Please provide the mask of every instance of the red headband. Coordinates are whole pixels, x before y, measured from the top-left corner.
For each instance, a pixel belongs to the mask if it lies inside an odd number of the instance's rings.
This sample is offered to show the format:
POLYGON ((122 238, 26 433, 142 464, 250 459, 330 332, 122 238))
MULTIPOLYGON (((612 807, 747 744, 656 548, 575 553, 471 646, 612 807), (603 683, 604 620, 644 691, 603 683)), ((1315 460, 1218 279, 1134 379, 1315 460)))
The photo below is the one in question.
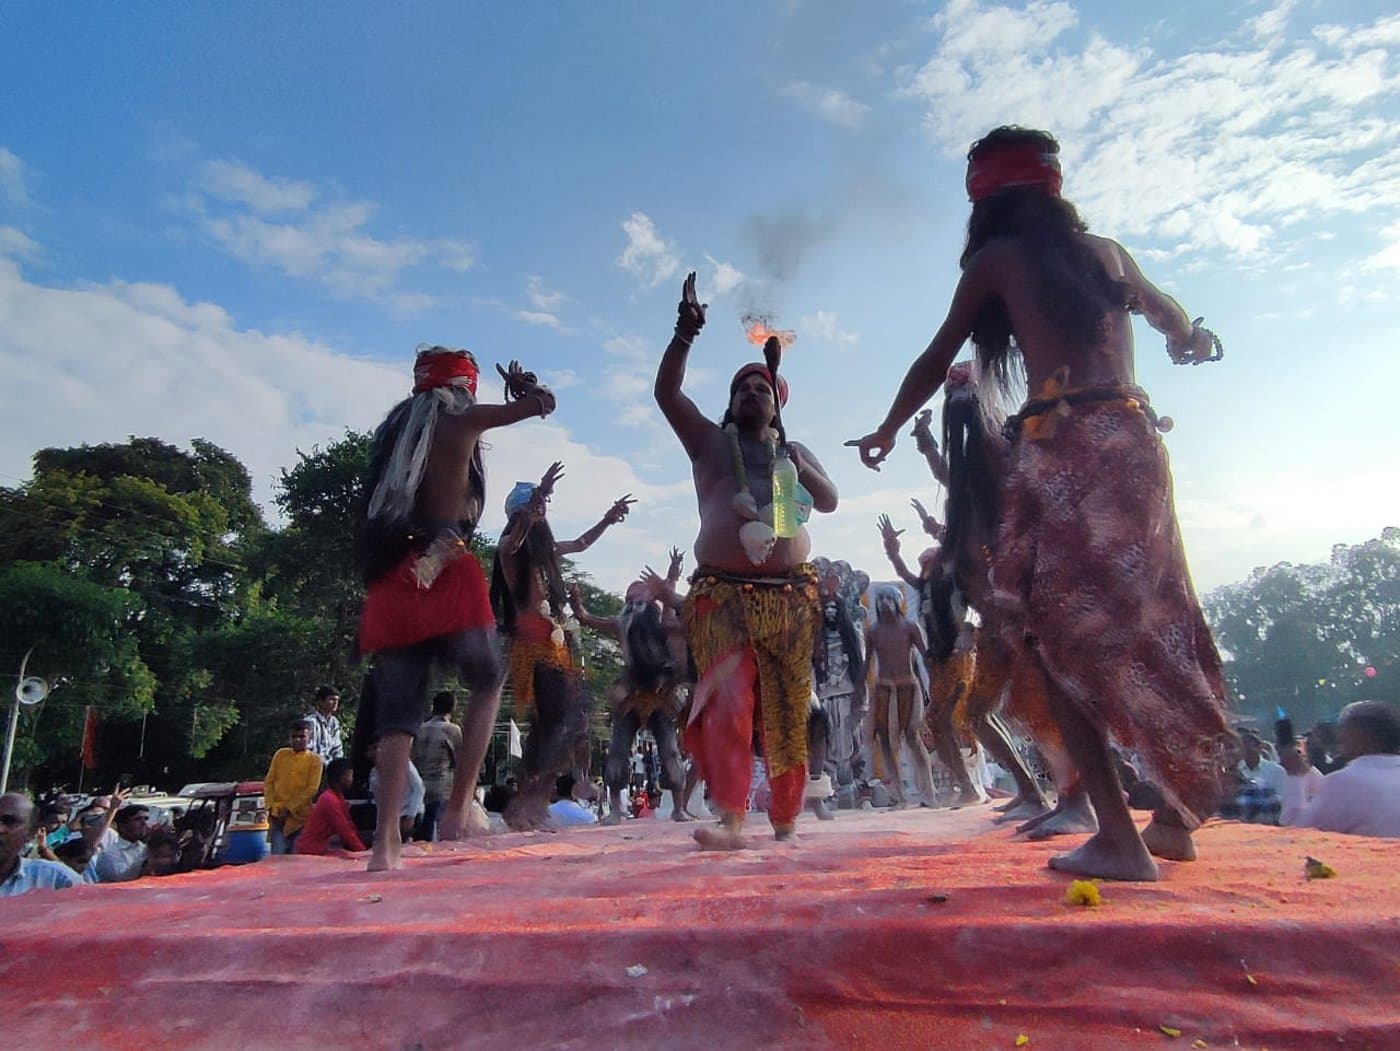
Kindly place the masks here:
POLYGON ((470 352, 463 350, 427 350, 419 352, 415 361, 413 394, 419 394, 433 389, 452 386, 465 387, 474 397, 477 389, 478 367, 470 352))
POLYGON ((966 178, 966 188, 970 200, 975 203, 1006 189, 1016 187, 1035 187, 1053 197, 1061 196, 1062 174, 1057 156, 1036 145, 1029 144, 993 149, 969 162, 966 178))
MULTIPOLYGON (((749 375, 758 374, 766 380, 771 389, 774 385, 772 376, 767 367, 762 363, 754 362, 742 366, 735 374, 731 381, 730 388, 730 395, 731 401, 739 384, 749 375)), ((777 381, 776 390, 779 407, 786 407, 789 391, 785 378, 780 375, 777 381)))

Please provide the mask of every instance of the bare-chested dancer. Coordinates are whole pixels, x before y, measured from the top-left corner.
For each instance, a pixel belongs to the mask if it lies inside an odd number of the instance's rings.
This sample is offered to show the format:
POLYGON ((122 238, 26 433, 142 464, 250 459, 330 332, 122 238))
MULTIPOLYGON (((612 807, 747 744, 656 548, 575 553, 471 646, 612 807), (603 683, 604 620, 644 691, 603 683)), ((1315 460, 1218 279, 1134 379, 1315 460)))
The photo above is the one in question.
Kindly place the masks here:
POLYGON ((901 595, 897 588, 886 585, 878 588, 875 595, 876 619, 866 630, 866 648, 875 678, 873 719, 875 743, 885 767, 896 809, 902 809, 908 803, 900 773, 900 744, 907 745, 912 755, 916 781, 925 806, 937 806, 929 755, 919 734, 918 705, 920 686, 913 663, 916 652, 922 658, 928 651, 919 626, 903 616, 901 595), (892 700, 896 710, 896 725, 891 728, 890 711, 892 700))
MULTIPOLYGON (((609 794, 609 814, 602 824, 615 825, 622 821, 621 793, 630 773, 630 756, 637 734, 643 728, 649 729, 656 741, 659 760, 673 794, 673 821, 691 820, 683 808, 684 771, 677 742, 676 717, 682 703, 686 671, 683 657, 678 663, 666 630, 664 602, 652 596, 652 586, 642 578, 627 587, 622 613, 609 619, 588 612, 577 584, 569 590, 572 613, 582 626, 609 636, 620 642, 625 670, 607 691, 612 704, 612 732, 603 780, 609 794)), ((666 583, 673 585, 679 578, 682 555, 674 549, 666 583)))
POLYGON ((1061 200, 1058 143, 1044 132, 1000 127, 972 146, 966 183, 973 206, 960 279, 946 320, 906 376, 883 423, 857 442, 864 464, 874 469, 890 453, 899 427, 938 389, 964 340, 974 339, 983 371, 1004 379, 1016 364, 1023 364, 1033 396, 1010 422, 1014 441, 1002 490, 992 572, 1003 640, 1043 670, 1053 713, 1098 815, 1100 830, 1077 850, 1050 859, 1055 869, 1107 878, 1151 881, 1159 872, 1150 852, 1176 860, 1195 857, 1190 832, 1219 800, 1228 741, 1220 660, 1190 582, 1173 509, 1169 465, 1146 394, 1135 383, 1130 312, 1138 312, 1167 337, 1167 351, 1178 364, 1207 361, 1219 344, 1172 300, 1144 278, 1128 253, 1113 241, 1088 235, 1073 206, 1061 200), (1127 808, 1107 742, 1110 733, 1138 752, 1165 798, 1141 837, 1127 808))
MULTIPOLYGON (((797 527, 793 536, 778 536, 773 518, 775 463, 785 454, 816 511, 834 511, 839 494, 812 452, 783 435, 779 408, 786 400, 786 383, 763 364, 742 365, 731 381, 729 403, 720 425, 706 418, 682 391, 688 353, 705 320, 705 307, 697 300, 694 273, 685 280, 675 333, 662 358, 655 383, 655 398, 691 461, 700 519, 695 551, 697 565, 683 613, 691 653, 700 677, 685 738, 721 811, 721 828, 698 828, 695 838, 706 849, 736 849, 744 846, 742 827, 752 771, 753 723, 757 718, 773 796, 769 817, 778 839, 792 839, 806 784, 808 700, 811 694, 813 641, 819 617, 815 572, 807 562, 811 545, 805 528, 797 527)), ((764 350, 776 362, 777 340, 764 350)))
POLYGON ((531 724, 524 748, 525 780, 504 816, 512 828, 538 828, 547 825, 547 805, 558 775, 572 766, 576 780, 587 781, 589 695, 581 688, 572 639, 566 625, 566 592, 559 559, 586 550, 611 526, 624 520, 632 502, 630 494, 615 501, 599 522, 573 541, 556 541, 546 517, 548 501, 564 470, 559 462, 552 464, 537 486, 519 482, 505 502, 508 521, 497 548, 490 593, 501 631, 510 639, 509 667, 517 714, 529 714, 531 724))
POLYGON ((501 668, 496 652, 495 626, 482 569, 467 545, 482 510, 485 482, 480 443, 482 432, 554 411, 555 397, 513 361, 507 374, 508 405, 477 404, 477 364, 469 351, 424 346, 415 358, 413 394, 393 408, 375 433, 366 485, 367 516, 361 545, 368 588, 358 636, 359 651, 376 655, 366 683, 373 702, 361 710, 361 719, 372 719, 380 736, 378 821, 369 867, 371 871, 399 868, 401 848, 399 813, 407 781, 410 749, 423 716, 434 663, 450 665, 469 689, 457 773, 441 827, 442 839, 460 838, 466 831, 467 801, 476 784, 500 700, 501 668))

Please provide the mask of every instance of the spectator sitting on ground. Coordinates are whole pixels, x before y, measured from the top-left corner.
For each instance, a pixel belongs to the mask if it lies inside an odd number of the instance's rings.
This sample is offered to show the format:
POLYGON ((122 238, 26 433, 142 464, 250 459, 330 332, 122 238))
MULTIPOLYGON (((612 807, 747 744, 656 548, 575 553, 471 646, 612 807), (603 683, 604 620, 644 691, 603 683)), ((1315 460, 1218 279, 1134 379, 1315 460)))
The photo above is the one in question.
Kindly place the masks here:
POLYGON ((1338 748, 1347 765, 1321 779, 1310 802, 1305 799, 1308 771, 1301 753, 1285 753, 1288 774, 1283 824, 1351 834, 1400 839, 1400 714, 1388 703, 1370 700, 1349 704, 1341 712, 1338 730, 1338 748))
POLYGON ((558 776, 555 788, 556 800, 549 806, 548 811, 550 823, 556 827, 564 827, 597 824, 597 817, 592 809, 580 800, 591 794, 591 786, 586 782, 578 781, 571 772, 558 776))
POLYGON ((326 768, 326 787, 318 797, 305 826, 297 841, 295 850, 297 854, 319 856, 334 852, 360 852, 368 849, 361 839, 351 819, 347 796, 353 783, 353 763, 347 758, 339 758, 332 761, 326 768))
POLYGON ((308 720, 296 720, 291 725, 290 746, 279 749, 273 756, 264 780, 264 798, 268 810, 270 829, 270 851, 274 854, 292 853, 296 838, 309 815, 322 775, 322 761, 309 747, 313 726, 308 720))
POLYGON ((149 808, 138 804, 129 804, 116 811, 114 823, 118 838, 115 845, 103 849, 92 864, 97 883, 125 882, 137 879, 142 875, 147 857, 147 845, 149 808))
MULTIPOLYGON (((415 763, 409 758, 407 765, 407 778, 404 795, 404 800, 400 810, 400 828, 402 842, 409 842, 413 828, 425 812, 425 785, 415 763)), ((368 783, 368 790, 377 807, 379 795, 379 774, 378 765, 379 741, 375 740, 365 752, 374 766, 371 771, 368 783)))
POLYGON ((1263 743, 1258 733, 1251 729, 1241 729, 1239 733, 1240 741, 1241 759, 1237 767, 1239 774, 1248 779, 1267 785, 1278 798, 1282 801, 1287 774, 1281 765, 1264 757, 1263 752, 1263 743))
POLYGON ((16 896, 40 889, 63 889, 81 884, 82 880, 63 864, 43 859, 22 857, 23 851, 34 835, 34 807, 28 797, 19 793, 6 793, 0 796, 0 897, 16 896))
POLYGON ((1249 823, 1272 825, 1279 824, 1282 800, 1268 784, 1251 778, 1244 773, 1243 744, 1237 740, 1230 758, 1231 764, 1226 774, 1227 784, 1225 795, 1216 812, 1218 817, 1249 823))

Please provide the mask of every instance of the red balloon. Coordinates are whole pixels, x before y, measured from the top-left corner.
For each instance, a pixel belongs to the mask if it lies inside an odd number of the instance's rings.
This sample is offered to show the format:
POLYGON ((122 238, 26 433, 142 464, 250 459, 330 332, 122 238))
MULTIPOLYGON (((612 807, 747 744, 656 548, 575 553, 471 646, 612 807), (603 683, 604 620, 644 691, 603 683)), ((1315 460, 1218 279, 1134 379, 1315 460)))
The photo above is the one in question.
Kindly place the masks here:
POLYGON ((1368 679, 1377 677, 1377 670, 1372 666, 1367 666, 1364 671, 1364 674, 1368 679))

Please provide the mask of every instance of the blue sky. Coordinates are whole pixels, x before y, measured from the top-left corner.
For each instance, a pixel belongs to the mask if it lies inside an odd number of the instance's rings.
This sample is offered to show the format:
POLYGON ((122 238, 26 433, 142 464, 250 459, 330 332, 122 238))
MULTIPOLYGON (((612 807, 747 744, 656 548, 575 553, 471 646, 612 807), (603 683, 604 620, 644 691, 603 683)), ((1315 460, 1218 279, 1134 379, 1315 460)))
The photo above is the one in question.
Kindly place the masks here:
POLYGON ((819 454, 843 492, 842 510, 813 524, 817 550, 884 575, 873 519, 883 510, 913 528, 908 498, 938 499, 907 439, 882 474, 867 473, 840 443, 872 428, 947 307, 967 212, 960 161, 970 141, 998 122, 1045 126, 1062 139, 1066 190, 1096 230, 1125 242, 1146 272, 1225 338, 1226 362, 1190 370, 1169 365, 1156 335, 1139 322, 1139 378, 1178 427, 1169 437, 1184 535, 1203 591, 1278 560, 1314 560, 1400 521, 1393 417, 1400 301, 1400 19, 1385 2, 1183 3, 1144 16, 1122 5, 1059 2, 839 4, 798 1, 705 4, 6 5, 0 29, 0 484, 26 477, 34 448, 152 434, 180 443, 205 435, 243 458, 263 500, 296 451, 373 424, 406 390, 413 347, 422 340, 469 346, 485 365, 518 357, 557 386, 559 413, 493 438, 490 531, 511 483, 567 461, 554 513, 560 533, 583 529, 624 490, 641 498, 632 518, 579 561, 613 588, 695 532, 687 466, 649 397, 684 272, 697 268, 712 320, 692 354, 691 395, 718 415, 729 373, 749 356, 737 318, 761 307, 800 335, 784 364, 794 391, 787 426, 819 454))

